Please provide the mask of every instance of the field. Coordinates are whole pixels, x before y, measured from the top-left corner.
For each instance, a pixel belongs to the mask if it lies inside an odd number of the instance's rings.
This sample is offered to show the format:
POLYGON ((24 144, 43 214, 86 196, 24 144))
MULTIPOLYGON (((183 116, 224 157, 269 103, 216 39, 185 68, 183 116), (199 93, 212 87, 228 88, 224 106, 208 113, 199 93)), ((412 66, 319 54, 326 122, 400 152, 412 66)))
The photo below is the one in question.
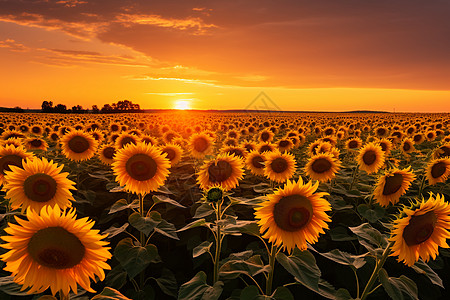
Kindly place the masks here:
POLYGON ((450 172, 450 118, 449 114, 219 113, 175 111, 149 114, 0 114, 1 258, 0 299, 366 299, 448 299, 450 256, 446 240, 450 237, 450 185, 446 183, 450 172))

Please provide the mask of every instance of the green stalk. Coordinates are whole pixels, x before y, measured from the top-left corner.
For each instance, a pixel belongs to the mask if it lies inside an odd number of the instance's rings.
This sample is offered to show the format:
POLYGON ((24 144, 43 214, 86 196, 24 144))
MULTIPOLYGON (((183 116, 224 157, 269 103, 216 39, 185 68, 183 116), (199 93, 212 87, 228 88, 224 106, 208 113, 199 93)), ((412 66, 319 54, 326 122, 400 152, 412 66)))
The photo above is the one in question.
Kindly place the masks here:
POLYGON ((358 173, 358 169, 359 171, 358 167, 355 167, 355 168, 352 175, 352 179, 349 189, 350 192, 353 188, 354 184, 355 184, 358 173))
MULTIPOLYGON (((144 211, 144 201, 145 195, 143 195, 139 194, 139 205, 140 205, 139 210, 140 216, 143 218, 145 216, 144 211)), ((140 288, 142 289, 144 288, 145 274, 145 270, 143 270, 140 274, 140 288)), ((140 241, 141 247, 145 247, 146 238, 145 240, 145 235, 141 230, 140 235, 140 241)))
POLYGON ((390 242, 384 251, 382 256, 380 260, 376 262, 376 265, 370 278, 366 286, 365 287, 360 299, 365 300, 368 295, 369 295, 372 287, 376 280, 377 280, 379 271, 380 271, 384 264, 391 251, 391 248, 394 242, 390 242))
POLYGON ((59 299, 62 300, 70 300, 70 294, 65 295, 61 289, 59 292, 59 299))
POLYGON ((219 277, 219 266, 221 247, 222 242, 222 238, 221 225, 220 226, 219 222, 221 219, 221 208, 223 200, 223 197, 218 203, 216 209, 216 227, 217 225, 216 232, 216 236, 215 234, 216 242, 214 263, 213 280, 213 284, 214 284, 218 281, 219 277))
POLYGON ((272 245, 271 250, 269 254, 269 262, 270 270, 267 278, 266 285, 266 293, 264 293, 268 296, 270 296, 272 292, 272 287, 274 272, 275 261, 276 255, 278 251, 277 247, 273 244, 272 245))
POLYGON ((418 196, 420 197, 422 194, 424 188, 426 176, 427 175, 423 174, 420 187, 419 189, 419 193, 418 196))

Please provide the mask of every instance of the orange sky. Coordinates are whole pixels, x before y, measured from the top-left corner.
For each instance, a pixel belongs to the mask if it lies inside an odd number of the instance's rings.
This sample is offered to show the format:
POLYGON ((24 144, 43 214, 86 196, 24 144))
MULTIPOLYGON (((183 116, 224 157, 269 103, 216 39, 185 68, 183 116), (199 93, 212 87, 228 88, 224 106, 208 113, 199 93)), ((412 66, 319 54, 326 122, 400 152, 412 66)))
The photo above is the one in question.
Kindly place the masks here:
POLYGON ((316 110, 327 111, 364 110, 450 112, 450 1, 379 1, 271 1, 267 0, 225 1, 182 1, 56 0, 29 1, 5 0, 0 7, 0 106, 38 108, 44 99, 70 106, 79 104, 86 108, 129 99, 145 108, 246 109, 262 91, 270 97, 272 105, 282 110, 316 110))

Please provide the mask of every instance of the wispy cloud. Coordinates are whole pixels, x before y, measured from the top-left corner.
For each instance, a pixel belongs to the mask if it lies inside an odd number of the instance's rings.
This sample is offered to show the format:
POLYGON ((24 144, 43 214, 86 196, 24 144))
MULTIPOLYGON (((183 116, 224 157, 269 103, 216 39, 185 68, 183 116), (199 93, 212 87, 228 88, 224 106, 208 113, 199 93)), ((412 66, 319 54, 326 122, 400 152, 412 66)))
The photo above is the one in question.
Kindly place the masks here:
POLYGON ((185 92, 179 92, 163 93, 151 92, 147 92, 146 94, 162 96, 171 96, 188 95, 192 95, 195 93, 185 92))
POLYGON ((0 48, 7 48, 12 51, 19 52, 25 52, 30 50, 30 48, 20 43, 19 43, 12 39, 5 39, 7 40, 0 41, 0 48))

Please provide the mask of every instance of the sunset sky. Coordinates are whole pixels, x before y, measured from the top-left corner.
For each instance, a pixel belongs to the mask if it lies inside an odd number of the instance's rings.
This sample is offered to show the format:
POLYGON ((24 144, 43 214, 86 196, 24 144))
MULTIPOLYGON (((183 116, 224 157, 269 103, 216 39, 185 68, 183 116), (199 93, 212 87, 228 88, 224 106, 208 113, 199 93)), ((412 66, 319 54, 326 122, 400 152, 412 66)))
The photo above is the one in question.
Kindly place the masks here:
POLYGON ((229 0, 190 1, 56 0, 0 0, 0 106, 31 108, 39 108, 44 99, 70 106, 80 104, 85 108, 128 99, 144 108, 246 109, 262 91, 271 99, 271 103, 281 110, 317 110, 321 111, 376 110, 416 112, 450 112, 450 1, 382 0, 349 1, 329 0, 307 1, 229 0))

